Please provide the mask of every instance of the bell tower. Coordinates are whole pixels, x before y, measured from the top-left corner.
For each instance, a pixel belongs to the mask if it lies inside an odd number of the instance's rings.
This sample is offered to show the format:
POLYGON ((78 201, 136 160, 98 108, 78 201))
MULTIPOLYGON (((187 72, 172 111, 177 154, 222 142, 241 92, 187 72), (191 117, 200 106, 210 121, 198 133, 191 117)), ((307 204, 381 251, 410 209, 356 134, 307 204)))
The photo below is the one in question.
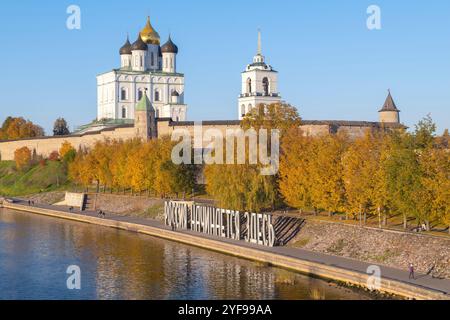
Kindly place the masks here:
POLYGON ((252 63, 247 66, 244 72, 242 72, 242 80, 241 93, 238 100, 238 114, 240 120, 253 108, 261 104, 269 104, 281 102, 281 97, 277 90, 278 72, 265 62, 265 58, 262 53, 261 33, 258 29, 258 40, 257 53, 254 57, 252 63))

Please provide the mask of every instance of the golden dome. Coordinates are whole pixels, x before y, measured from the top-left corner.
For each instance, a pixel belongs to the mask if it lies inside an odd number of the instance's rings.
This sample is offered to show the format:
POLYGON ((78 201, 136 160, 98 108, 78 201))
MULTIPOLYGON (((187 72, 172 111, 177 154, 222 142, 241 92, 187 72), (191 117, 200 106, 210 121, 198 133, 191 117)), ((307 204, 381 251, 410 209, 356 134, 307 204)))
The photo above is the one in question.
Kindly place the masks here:
POLYGON ((147 44, 151 44, 158 45, 160 44, 160 38, 159 34, 155 31, 150 22, 150 17, 147 17, 147 21, 146 25, 142 30, 140 33, 141 35, 142 40, 147 44))

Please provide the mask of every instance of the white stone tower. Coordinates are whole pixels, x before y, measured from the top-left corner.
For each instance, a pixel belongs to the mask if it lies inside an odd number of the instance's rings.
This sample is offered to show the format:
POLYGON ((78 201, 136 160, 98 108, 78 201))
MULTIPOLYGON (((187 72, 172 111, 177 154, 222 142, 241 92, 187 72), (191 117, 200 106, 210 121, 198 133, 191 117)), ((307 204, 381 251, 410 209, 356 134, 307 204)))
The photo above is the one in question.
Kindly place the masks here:
POLYGON ((261 104, 269 104, 281 102, 281 98, 277 90, 278 72, 274 70, 271 66, 265 63, 265 58, 262 54, 261 43, 261 32, 258 30, 258 49, 256 54, 253 59, 253 63, 248 65, 242 75, 242 86, 241 93, 238 100, 238 112, 240 121, 252 108, 261 104))

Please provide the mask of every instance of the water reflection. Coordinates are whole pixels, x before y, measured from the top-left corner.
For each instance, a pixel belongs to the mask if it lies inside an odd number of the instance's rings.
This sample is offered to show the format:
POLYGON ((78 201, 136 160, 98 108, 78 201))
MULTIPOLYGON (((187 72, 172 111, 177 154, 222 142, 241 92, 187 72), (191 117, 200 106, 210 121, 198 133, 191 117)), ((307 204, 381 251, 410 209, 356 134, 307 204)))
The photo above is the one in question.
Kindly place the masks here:
POLYGON ((373 298, 365 293, 338 287, 323 281, 311 278, 281 269, 268 267, 261 264, 143 235, 62 220, 3 210, 0 211, 0 299, 364 299, 373 298), (71 291, 66 288, 67 275, 66 270, 69 265, 78 265, 81 269, 81 291, 71 291))

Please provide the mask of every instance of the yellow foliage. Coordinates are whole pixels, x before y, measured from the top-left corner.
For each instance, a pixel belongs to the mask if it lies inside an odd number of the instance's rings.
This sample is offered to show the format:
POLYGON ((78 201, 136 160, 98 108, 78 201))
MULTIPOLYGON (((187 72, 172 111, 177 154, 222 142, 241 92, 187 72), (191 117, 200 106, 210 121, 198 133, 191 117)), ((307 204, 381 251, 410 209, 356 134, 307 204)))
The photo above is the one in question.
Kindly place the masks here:
POLYGON ((16 150, 14 154, 14 158, 16 165, 17 170, 22 170, 26 168, 26 167, 30 165, 32 156, 30 149, 26 147, 22 147, 22 148, 16 150))
POLYGON ((74 147, 68 141, 64 141, 59 151, 59 154, 61 158, 64 158, 67 153, 73 150, 74 151, 75 151, 74 147))

